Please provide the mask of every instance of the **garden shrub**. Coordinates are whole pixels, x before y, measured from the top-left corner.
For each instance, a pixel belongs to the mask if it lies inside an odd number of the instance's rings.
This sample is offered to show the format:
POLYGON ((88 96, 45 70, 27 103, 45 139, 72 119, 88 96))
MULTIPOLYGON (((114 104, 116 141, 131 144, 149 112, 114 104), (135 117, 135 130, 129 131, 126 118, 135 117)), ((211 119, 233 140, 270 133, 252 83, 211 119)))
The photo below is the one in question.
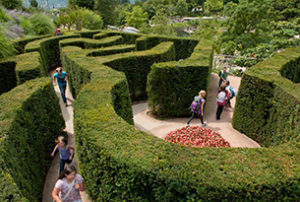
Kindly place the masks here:
POLYGON ((36 35, 44 35, 48 34, 53 35, 55 34, 55 25, 51 19, 46 15, 41 13, 37 13, 30 17, 30 21, 32 25, 32 28, 36 35))
MULTIPOLYGON (((15 47, 17 50, 19 54, 24 53, 25 49, 25 46, 29 43, 33 41, 34 41, 50 37, 51 36, 50 34, 48 35, 37 36, 25 37, 21 39, 16 40, 13 42, 15 47)), ((30 52, 29 50, 28 52, 30 52)))
POLYGON ((270 146, 279 145, 283 143, 290 142, 299 141, 300 127, 300 86, 294 83, 298 78, 293 75, 299 71, 300 51, 300 47, 287 49, 281 53, 254 66, 247 70, 243 75, 237 98, 235 110, 233 118, 233 127, 244 133, 264 146, 270 146))
POLYGON ((116 70, 124 72, 127 78, 131 96, 132 100, 139 100, 147 98, 146 88, 147 76, 150 71, 151 65, 156 62, 160 62, 169 61, 174 59, 174 46, 172 42, 166 42, 160 44, 152 49, 141 52, 126 53, 119 56, 119 55, 106 56, 103 64, 112 68, 116 70))
POLYGON ((63 40, 60 44, 61 47, 68 46, 78 46, 85 49, 92 48, 98 48, 110 46, 121 44, 123 40, 121 36, 110 36, 112 37, 107 37, 100 40, 97 40, 85 38, 79 38, 63 40))
POLYGON ((32 53, 27 53, 16 56, 16 64, 15 73, 16 71, 17 84, 19 85, 23 83, 28 80, 36 78, 40 76, 41 69, 40 60, 40 56, 39 52, 30 52, 32 53))
POLYGON ((190 107, 191 103, 200 90, 207 90, 208 86, 211 69, 213 49, 211 42, 199 42, 194 51, 193 55, 189 58, 185 60, 167 62, 163 63, 157 63, 152 66, 147 81, 148 105, 151 112, 156 115, 161 117, 180 116, 186 116, 190 115, 191 111, 190 107))
MULTIPOLYGON (((81 77, 82 69, 90 73, 89 79, 78 79, 77 97, 74 106, 74 124, 76 136, 76 145, 80 162, 80 170, 85 180, 87 192, 93 201, 219 201, 223 200, 232 201, 254 201, 263 200, 268 201, 273 200, 277 201, 288 200, 293 201, 299 198, 299 177, 300 166, 298 162, 300 155, 300 148, 283 145, 276 147, 251 149, 247 148, 229 148, 219 149, 203 148, 199 149, 173 145, 154 136, 138 130, 131 125, 132 121, 126 118, 126 114, 130 114, 131 109, 127 82, 124 73, 112 69, 102 64, 106 61, 117 59, 124 54, 102 57, 86 57, 88 51, 72 47, 64 47, 62 53, 62 61, 70 76, 69 69, 72 69, 73 78, 81 77), (124 88, 117 91, 120 87, 124 88)), ((144 54, 149 52, 143 50, 144 54)))
POLYGON ((84 28, 93 30, 97 29, 101 29, 103 26, 103 20, 101 16, 90 10, 84 10, 84 15, 82 25, 84 28))
POLYGON ((15 67, 16 63, 15 63, 14 59, 10 58, 12 59, 1 60, 0 63, 0 87, 1 85, 0 91, 0 95, 3 93, 8 91, 15 87, 17 85, 17 81, 15 71, 15 67))
POLYGON ((128 52, 132 52, 135 51, 135 45, 117 45, 115 46, 105 47, 91 51, 92 52, 89 52, 87 56, 103 56, 115 54, 128 52))
POLYGON ((101 32, 101 30, 91 30, 87 31, 83 31, 77 32, 75 33, 80 35, 80 37, 85 38, 93 38, 94 33, 95 34, 99 34, 97 33, 101 32))
POLYGON ((192 54, 195 47, 198 43, 200 41, 193 39, 188 38, 172 37, 166 37, 158 35, 144 35, 146 36, 142 36, 136 40, 136 49, 139 50, 146 50, 151 48, 164 41, 173 41, 174 43, 175 51, 176 55, 175 58, 176 60, 188 58, 192 54))
POLYGON ((41 201, 44 182, 50 163, 50 155, 55 144, 54 140, 61 132, 65 125, 60 109, 57 96, 54 91, 50 78, 40 78, 25 82, 25 83, 16 87, 7 93, 3 93, 0 97, 0 152, 0 159, 1 163, 0 170, 0 187, 5 187, 3 191, 8 188, 12 189, 0 195, 0 201, 17 201, 22 198, 27 198, 23 201, 41 201))
POLYGON ((135 44, 137 37, 138 39, 141 35, 142 34, 138 34, 123 32, 114 31, 108 30, 110 31, 106 30, 104 30, 97 34, 94 34, 93 37, 95 39, 99 39, 103 38, 107 36, 110 36, 121 35, 123 39, 123 42, 126 44, 135 44))
POLYGON ((52 37, 44 40, 40 42, 40 46, 39 51, 40 52, 42 68, 41 75, 46 76, 48 76, 48 72, 53 69, 59 66, 61 66, 60 54, 59 43, 60 40, 70 38, 75 38, 79 36, 77 35, 67 35, 69 36, 64 36, 52 37))

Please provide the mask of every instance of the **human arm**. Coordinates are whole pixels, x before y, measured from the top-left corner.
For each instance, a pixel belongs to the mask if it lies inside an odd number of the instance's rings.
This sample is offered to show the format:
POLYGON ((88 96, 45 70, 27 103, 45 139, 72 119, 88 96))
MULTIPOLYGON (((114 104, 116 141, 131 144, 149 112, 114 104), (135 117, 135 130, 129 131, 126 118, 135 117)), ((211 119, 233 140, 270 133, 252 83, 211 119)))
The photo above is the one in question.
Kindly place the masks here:
POLYGON ((75 182, 74 187, 74 188, 79 190, 80 191, 84 191, 85 189, 85 188, 82 176, 78 174, 76 174, 75 182))
POLYGON ((51 152, 51 157, 54 157, 56 151, 58 147, 58 145, 56 145, 55 148, 54 147, 52 154, 51 152))
POLYGON ((83 182, 79 184, 75 184, 74 187, 74 188, 79 190, 80 191, 84 191, 85 190, 84 183, 83 182))
POLYGON ((72 160, 73 157, 75 152, 75 148, 71 146, 67 146, 67 149, 70 150, 71 154, 69 158, 69 160, 72 160))
POLYGON ((58 189, 60 188, 54 187, 52 194, 52 198, 57 202, 61 202, 61 199, 59 197, 59 192, 62 190, 58 189))
POLYGON ((204 112, 203 112, 205 100, 204 99, 201 105, 201 116, 205 115, 204 114, 204 112))
POLYGON ((67 83, 68 78, 67 74, 65 74, 65 79, 64 79, 67 83))

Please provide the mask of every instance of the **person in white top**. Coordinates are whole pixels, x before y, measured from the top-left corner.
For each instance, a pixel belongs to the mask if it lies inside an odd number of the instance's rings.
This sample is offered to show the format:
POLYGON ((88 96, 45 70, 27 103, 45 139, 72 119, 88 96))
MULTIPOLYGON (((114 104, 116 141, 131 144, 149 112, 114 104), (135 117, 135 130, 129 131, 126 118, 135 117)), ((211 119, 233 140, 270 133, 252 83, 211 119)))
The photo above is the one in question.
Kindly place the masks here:
POLYGON ((84 185, 82 176, 78 174, 76 168, 72 165, 73 166, 68 166, 64 169, 54 187, 52 194, 53 199, 57 202, 81 202, 81 197, 79 191, 84 191, 84 185))

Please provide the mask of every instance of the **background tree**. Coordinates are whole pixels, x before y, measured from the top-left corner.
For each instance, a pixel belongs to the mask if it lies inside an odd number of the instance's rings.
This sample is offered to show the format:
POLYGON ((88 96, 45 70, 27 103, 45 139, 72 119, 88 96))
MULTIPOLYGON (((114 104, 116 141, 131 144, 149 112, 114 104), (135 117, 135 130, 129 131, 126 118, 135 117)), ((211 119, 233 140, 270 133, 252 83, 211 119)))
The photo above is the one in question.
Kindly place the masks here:
POLYGON ((126 12, 126 21, 127 25, 132 26, 136 28, 140 28, 148 21, 148 17, 147 13, 143 11, 143 10, 140 6, 137 6, 133 7, 133 12, 126 12))
POLYGON ((30 21, 32 25, 32 28, 36 35, 39 35, 52 34, 52 36, 55 32, 55 26, 51 19, 47 16, 45 14, 39 13, 37 13, 30 17, 30 21))
POLYGON ((83 11, 83 21, 82 26, 85 28, 93 30, 94 29, 101 29, 103 26, 103 21, 101 16, 92 11, 86 9, 86 10, 83 11))
POLYGON ((207 0, 204 4, 204 10, 206 13, 219 11, 223 9, 223 0, 207 0))
POLYGON ((36 8, 38 7, 38 2, 35 0, 30 0, 30 6, 36 8))
POLYGON ((95 1, 93 0, 68 0, 68 5, 71 7, 76 7, 76 6, 90 9, 90 10, 94 9, 95 1))
POLYGON ((187 15, 188 11, 188 6, 186 0, 179 0, 176 5, 175 10, 177 15, 182 16, 180 17, 187 15))
POLYGON ((0 0, 0 4, 5 8, 10 9, 18 9, 22 8, 23 1, 21 0, 0 0))
POLYGON ((149 33, 156 34, 172 36, 176 36, 176 33, 172 26, 169 23, 169 21, 167 17, 167 13, 165 10, 161 9, 156 12, 155 16, 153 16, 151 20, 153 25, 154 26, 150 28, 149 33))
POLYGON ((115 23, 116 18, 116 14, 114 12, 115 7, 118 5, 118 0, 95 0, 95 10, 99 12, 103 19, 104 25, 106 25, 111 24, 111 25, 115 23))

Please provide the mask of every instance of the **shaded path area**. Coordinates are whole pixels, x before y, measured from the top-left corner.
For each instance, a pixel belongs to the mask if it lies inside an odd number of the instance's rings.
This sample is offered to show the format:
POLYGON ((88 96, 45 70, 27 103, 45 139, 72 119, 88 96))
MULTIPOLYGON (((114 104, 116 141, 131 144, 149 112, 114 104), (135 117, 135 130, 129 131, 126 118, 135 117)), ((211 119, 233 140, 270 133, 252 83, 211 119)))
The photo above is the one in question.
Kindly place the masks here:
MULTIPOLYGON (((234 129, 232 126, 231 122, 233 114, 233 109, 224 110, 221 116, 221 120, 216 120, 216 109, 217 111, 216 97, 218 86, 219 79, 218 74, 212 73, 210 77, 210 82, 208 90, 208 95, 206 99, 206 103, 204 115, 204 121, 208 122, 205 128, 209 128, 214 131, 219 132, 224 139, 230 143, 231 147, 244 147, 253 148, 260 147, 260 145, 250 138, 234 129)), ((188 117, 184 118, 173 118, 161 120, 156 119, 148 115, 147 102, 137 104, 133 105, 134 121, 135 127, 139 129, 147 132, 156 136, 160 138, 164 138, 168 132, 184 127, 187 121, 188 121, 188 117)), ((228 79, 233 87, 238 90, 240 84, 241 78, 239 77, 229 76, 228 79)), ((189 124, 192 126, 201 126, 200 120, 196 118, 189 124)), ((233 108, 235 104, 235 97, 231 101, 233 108)))
MULTIPOLYGON (((54 87, 56 94, 59 98, 59 102, 60 106, 66 125, 65 131, 68 133, 68 137, 69 143, 71 146, 75 147, 74 127, 73 124, 73 104, 74 100, 68 87, 67 85, 66 94, 68 106, 69 107, 65 107, 60 94, 59 88, 58 86, 54 86, 54 87)), ((46 179, 44 186, 43 195, 43 202, 53 202, 52 196, 52 192, 58 177, 59 165, 59 153, 57 152, 54 159, 51 164, 51 166, 48 171, 46 179)), ((84 192, 79 193, 81 194, 82 202, 90 202, 86 193, 84 192)), ((75 154, 74 158, 72 162, 72 165, 76 166, 76 167, 78 171, 78 163, 76 153, 76 147, 75 150, 75 154)), ((49 76, 53 77, 53 72, 55 71, 51 72, 49 76)))

